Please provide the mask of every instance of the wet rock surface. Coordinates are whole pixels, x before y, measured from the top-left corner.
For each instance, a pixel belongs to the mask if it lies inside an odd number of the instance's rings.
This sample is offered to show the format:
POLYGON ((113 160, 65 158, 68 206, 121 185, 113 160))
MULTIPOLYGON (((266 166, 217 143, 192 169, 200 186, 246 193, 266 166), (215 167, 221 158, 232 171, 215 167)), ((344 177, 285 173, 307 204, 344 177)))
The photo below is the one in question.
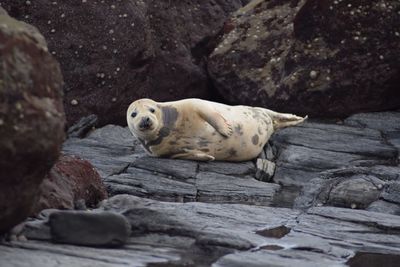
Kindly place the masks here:
MULTIPOLYGON (((48 218, 57 210, 44 210, 37 218, 26 222, 17 235, 25 237, 30 241, 3 242, 0 246, 0 263, 10 261, 22 266, 29 266, 32 258, 46 267, 54 264, 84 266, 122 266, 128 264, 134 266, 263 266, 267 263, 272 266, 358 266, 372 267, 386 257, 388 266, 393 266, 400 254, 399 152, 397 143, 399 132, 397 121, 400 117, 398 112, 356 114, 340 123, 312 121, 276 132, 260 157, 277 165, 270 184, 256 179, 257 167, 256 161, 239 163, 213 162, 206 163, 181 160, 160 159, 147 156, 141 146, 124 127, 109 125, 90 132, 85 138, 71 138, 66 141, 63 148, 64 153, 77 155, 91 162, 98 170, 112 197, 102 202, 98 208, 92 211, 78 211, 83 218, 104 212, 118 213, 128 221, 132 232, 123 247, 112 249, 67 245, 50 243, 54 238, 48 218)), ((61 227, 60 233, 70 233, 68 237, 74 237, 78 231, 60 223, 52 222, 57 227, 61 227)), ((84 218, 78 230, 90 233, 92 226, 84 218)), ((76 238, 71 243, 78 244, 80 239, 76 238)))
POLYGON ((10 17, 0 7, 0 162, 0 233, 4 232, 27 217, 38 198, 40 185, 45 176, 57 159, 64 139, 64 129, 65 119, 62 101, 62 88, 63 80, 58 62, 50 55, 45 41, 43 37, 35 27, 16 20, 10 17))
POLYGON ((400 100, 398 88, 400 64, 398 59, 399 41, 399 34, 394 28, 400 21, 398 14, 400 7, 399 2, 394 0, 369 1, 297 0, 270 1, 256 0, 235 12, 233 16, 225 23, 223 36, 208 59, 208 69, 212 80, 216 88, 228 102, 265 107, 282 111, 322 117, 333 116, 347 116, 356 112, 384 110, 399 108, 400 100))
POLYGON ((212 0, 180 1, 161 0, 129 1, 50 1, 44 0, 26 1, 2 0, 1 4, 11 15, 34 25, 40 29, 48 41, 50 50, 60 62, 65 80, 65 105, 68 122, 70 126, 84 116, 95 114, 99 117, 99 124, 112 123, 125 123, 126 107, 137 98, 150 97, 160 101, 173 100, 179 98, 197 97, 206 98, 212 97, 209 91, 210 85, 202 59, 208 54, 207 41, 216 34, 230 14, 242 6, 241 0, 217 1, 212 0))

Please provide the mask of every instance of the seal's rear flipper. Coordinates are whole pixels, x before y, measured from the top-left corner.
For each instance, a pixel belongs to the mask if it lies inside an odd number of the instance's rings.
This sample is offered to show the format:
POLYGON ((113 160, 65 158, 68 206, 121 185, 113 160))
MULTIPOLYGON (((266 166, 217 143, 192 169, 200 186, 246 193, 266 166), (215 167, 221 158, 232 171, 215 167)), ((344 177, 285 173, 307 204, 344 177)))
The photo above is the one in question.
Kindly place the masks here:
POLYGON ((273 122, 274 128, 274 130, 296 125, 301 123, 308 119, 308 116, 302 117, 297 116, 292 114, 284 113, 280 113, 269 110, 267 112, 268 114, 271 118, 273 122))

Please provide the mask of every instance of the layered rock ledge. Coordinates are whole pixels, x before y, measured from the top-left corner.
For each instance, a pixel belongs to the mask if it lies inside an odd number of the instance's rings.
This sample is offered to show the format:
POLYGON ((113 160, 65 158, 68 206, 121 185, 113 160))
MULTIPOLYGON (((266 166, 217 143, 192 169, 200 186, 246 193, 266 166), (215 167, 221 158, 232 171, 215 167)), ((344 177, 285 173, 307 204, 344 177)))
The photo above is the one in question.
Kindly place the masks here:
POLYGON ((339 122, 311 121, 300 126, 284 129, 274 135, 262 158, 266 158, 275 164, 276 168, 270 184, 256 179, 257 167, 255 161, 239 163, 214 162, 204 163, 180 160, 150 158, 124 127, 109 125, 90 132, 84 138, 70 137, 64 144, 63 152, 86 159, 98 169, 111 197, 93 211, 77 211, 67 215, 54 210, 46 210, 37 218, 27 222, 15 235, 26 237, 28 241, 8 241, 0 244, 0 264, 9 263, 19 266, 28 266, 34 260, 43 266, 62 265, 88 266, 263 266, 267 263, 271 266, 376 266, 383 262, 388 266, 396 266, 400 259, 400 203, 398 198, 400 133, 400 112, 358 114, 339 122), (93 225, 77 240, 75 231, 60 239, 59 235, 72 229, 56 222, 54 216, 75 220, 84 228, 93 225), (116 221, 121 227, 113 228, 107 221, 116 221), (130 226, 130 233, 124 227, 126 221, 130 226), (108 235, 90 235, 101 231, 108 235), (116 245, 120 246, 112 249, 106 247, 116 245))

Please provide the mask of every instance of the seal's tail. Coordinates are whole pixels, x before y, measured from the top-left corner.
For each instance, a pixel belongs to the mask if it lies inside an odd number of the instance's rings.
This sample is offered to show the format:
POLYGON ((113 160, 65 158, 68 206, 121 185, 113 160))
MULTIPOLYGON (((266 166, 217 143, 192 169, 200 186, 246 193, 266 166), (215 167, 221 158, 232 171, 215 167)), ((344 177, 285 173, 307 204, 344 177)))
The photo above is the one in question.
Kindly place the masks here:
POLYGON ((292 114, 284 113, 280 113, 269 110, 267 110, 268 115, 272 118, 274 127, 274 130, 296 125, 301 123, 305 121, 308 117, 309 116, 301 117, 292 114))

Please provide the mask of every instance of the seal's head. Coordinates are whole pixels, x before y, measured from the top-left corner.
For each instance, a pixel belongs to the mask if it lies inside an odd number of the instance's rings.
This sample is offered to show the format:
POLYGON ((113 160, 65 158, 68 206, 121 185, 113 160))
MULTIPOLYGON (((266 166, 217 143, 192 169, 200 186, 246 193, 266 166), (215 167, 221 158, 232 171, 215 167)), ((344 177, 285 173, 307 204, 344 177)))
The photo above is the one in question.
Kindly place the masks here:
POLYGON ((127 122, 130 129, 133 134, 144 139, 148 139, 145 137, 150 137, 156 135, 161 125, 161 112, 156 102, 150 99, 139 99, 130 105, 127 111, 127 122))

